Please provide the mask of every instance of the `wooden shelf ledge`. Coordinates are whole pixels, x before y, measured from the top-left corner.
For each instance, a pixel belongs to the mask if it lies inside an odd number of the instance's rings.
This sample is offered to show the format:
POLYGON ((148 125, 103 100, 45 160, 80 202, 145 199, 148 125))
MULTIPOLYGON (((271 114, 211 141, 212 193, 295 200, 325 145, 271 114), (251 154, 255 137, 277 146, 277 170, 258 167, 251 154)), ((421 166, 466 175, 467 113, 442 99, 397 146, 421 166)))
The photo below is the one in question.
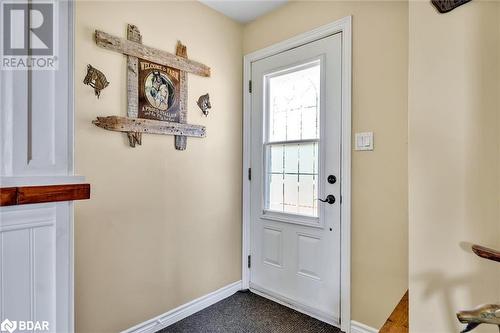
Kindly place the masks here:
POLYGON ((0 188, 0 206, 6 206, 30 204, 66 201, 83 200, 90 198, 90 184, 65 184, 63 185, 29 186, 10 187, 0 188))

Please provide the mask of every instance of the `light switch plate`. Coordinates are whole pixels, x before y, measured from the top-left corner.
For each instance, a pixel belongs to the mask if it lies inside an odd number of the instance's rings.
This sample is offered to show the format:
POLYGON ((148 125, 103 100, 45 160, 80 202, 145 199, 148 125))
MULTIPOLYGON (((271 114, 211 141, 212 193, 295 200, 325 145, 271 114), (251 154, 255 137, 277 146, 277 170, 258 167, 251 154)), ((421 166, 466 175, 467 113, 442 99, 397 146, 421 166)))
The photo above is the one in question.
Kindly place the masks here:
POLYGON ((355 136, 355 150, 360 151, 371 151, 374 149, 373 142, 373 132, 363 132, 361 133, 356 133, 355 136))

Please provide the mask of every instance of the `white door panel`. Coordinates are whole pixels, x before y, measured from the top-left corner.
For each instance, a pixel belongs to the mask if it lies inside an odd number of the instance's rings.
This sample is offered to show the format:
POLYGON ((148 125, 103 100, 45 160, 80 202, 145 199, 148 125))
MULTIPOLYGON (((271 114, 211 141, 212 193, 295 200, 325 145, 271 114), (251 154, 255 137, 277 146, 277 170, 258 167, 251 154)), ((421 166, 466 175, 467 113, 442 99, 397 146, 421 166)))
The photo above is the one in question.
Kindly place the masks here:
POLYGON ((337 34, 252 63, 251 166, 252 170, 251 193, 251 252, 250 287, 302 309, 332 324, 338 324, 340 315, 340 182, 332 184, 327 182, 328 175, 334 175, 340 180, 341 110, 341 35, 337 34), (323 199, 332 194, 337 199, 334 204, 322 203, 317 199, 323 199))

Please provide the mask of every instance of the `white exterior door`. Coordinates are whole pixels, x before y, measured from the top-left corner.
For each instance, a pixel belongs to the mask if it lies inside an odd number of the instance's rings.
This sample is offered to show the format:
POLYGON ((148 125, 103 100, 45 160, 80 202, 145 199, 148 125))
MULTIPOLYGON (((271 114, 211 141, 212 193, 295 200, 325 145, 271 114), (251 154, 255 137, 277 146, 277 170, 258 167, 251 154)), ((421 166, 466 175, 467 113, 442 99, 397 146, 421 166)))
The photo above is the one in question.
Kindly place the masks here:
POLYGON ((252 83, 251 138, 251 250, 250 285, 251 290, 279 301, 333 325, 339 325, 340 311, 340 212, 341 128, 341 65, 342 45, 339 33, 252 63, 251 68, 252 83), (319 201, 329 198, 329 202, 319 201))
MULTIPOLYGON (((9 187, 77 183, 83 183, 83 178, 73 176, 73 1, 51 0, 42 2, 53 4, 56 53, 58 64, 57 70, 4 69, 0 71, 0 187, 9 187)), ((49 203, 0 207, 0 320, 2 331, 29 332, 38 331, 60 333, 73 332, 73 202, 49 203)), ((25 2, 18 1, 17 14, 27 11, 25 2)), ((0 1, 2 10, 6 11, 4 4, 11 1, 0 1)), ((23 20, 18 29, 24 28, 28 23, 23 20)))

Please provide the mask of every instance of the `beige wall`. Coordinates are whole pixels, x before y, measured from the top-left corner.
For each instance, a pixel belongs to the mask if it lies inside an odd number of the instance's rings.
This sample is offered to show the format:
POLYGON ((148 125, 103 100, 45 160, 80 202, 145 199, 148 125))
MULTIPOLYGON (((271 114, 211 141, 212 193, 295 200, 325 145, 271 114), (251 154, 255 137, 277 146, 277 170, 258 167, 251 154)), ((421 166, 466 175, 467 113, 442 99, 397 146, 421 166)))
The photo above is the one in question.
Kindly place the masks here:
MULTIPOLYGON (((499 198, 499 129, 500 55, 499 51, 500 25, 500 3, 474 1, 445 15, 438 14, 426 1, 410 3, 409 12, 409 181, 410 306, 410 332, 458 332, 460 326, 455 317, 456 310, 470 308, 478 304, 497 301, 500 297, 500 272, 495 264, 478 258, 470 252, 470 242, 500 247, 499 198)), ((497 328, 489 326, 477 331, 497 332, 497 328)))
POLYGON ((408 259, 407 176, 407 99, 408 37, 408 2, 349 1, 345 2, 336 1, 322 2, 304 1, 291 3, 245 26, 244 31, 244 52, 248 53, 349 15, 353 16, 353 132, 373 130, 375 137, 375 150, 371 152, 353 152, 352 198, 352 319, 374 327, 381 327, 407 288, 408 259))
POLYGON ((242 71, 242 26, 196 2, 121 2, 78 2, 76 32, 76 172, 85 176, 92 185, 92 200, 76 204, 75 218, 76 258, 76 332, 115 332, 128 328, 235 281, 241 279, 241 223, 242 103, 241 93, 242 71), (126 56, 96 47, 93 38, 93 31, 97 28, 119 36, 126 36, 126 23, 137 24, 143 35, 143 43, 174 53, 177 38, 187 45, 189 57, 212 67, 212 78, 205 78, 189 75, 188 122, 207 126, 207 139, 188 139, 187 151, 174 151, 173 136, 143 135, 143 146, 133 149, 129 147, 125 135, 96 128, 90 121, 99 115, 126 115, 126 56), (97 100, 91 88, 81 83, 88 63, 103 71, 111 83, 97 100), (202 115, 195 102, 198 96, 210 92, 213 109, 207 118, 202 115))

